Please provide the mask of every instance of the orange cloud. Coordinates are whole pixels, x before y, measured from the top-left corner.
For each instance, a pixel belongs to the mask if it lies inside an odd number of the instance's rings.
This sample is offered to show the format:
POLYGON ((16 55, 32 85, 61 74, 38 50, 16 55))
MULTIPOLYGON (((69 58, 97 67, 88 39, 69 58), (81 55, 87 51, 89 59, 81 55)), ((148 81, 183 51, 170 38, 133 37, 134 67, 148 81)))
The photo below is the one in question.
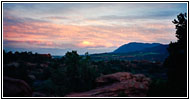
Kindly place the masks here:
POLYGON ((173 25, 168 23, 164 24, 160 23, 155 23, 141 24, 133 26, 83 26, 71 25, 59 24, 47 22, 39 22, 35 21, 30 23, 26 21, 27 22, 21 22, 18 24, 9 24, 5 22, 4 21, 5 24, 3 28, 3 36, 4 40, 11 41, 17 41, 23 43, 21 44, 28 43, 26 44, 31 44, 36 47, 40 46, 41 47, 48 47, 52 48, 54 47, 63 48, 67 47, 72 48, 102 48, 117 47, 123 44, 134 41, 139 42, 154 42, 169 43, 169 41, 174 40, 175 40, 175 36, 174 34, 175 30, 173 25), (70 44, 72 46, 67 46, 70 44))

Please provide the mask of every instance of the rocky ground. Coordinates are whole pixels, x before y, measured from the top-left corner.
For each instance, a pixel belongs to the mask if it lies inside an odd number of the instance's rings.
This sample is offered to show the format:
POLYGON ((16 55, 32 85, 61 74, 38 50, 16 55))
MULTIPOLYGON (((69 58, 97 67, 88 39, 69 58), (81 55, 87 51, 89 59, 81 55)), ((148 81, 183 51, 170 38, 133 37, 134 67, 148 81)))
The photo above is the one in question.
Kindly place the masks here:
POLYGON ((96 82, 98 85, 99 86, 95 89, 89 91, 78 93, 72 93, 68 95, 65 96, 69 97, 116 97, 120 96, 137 97, 142 97, 146 96, 147 90, 148 92, 149 86, 151 81, 150 78, 145 77, 143 74, 133 74, 126 72, 119 72, 117 73, 111 74, 102 76, 97 78, 96 81, 96 82))
MULTIPOLYGON (((89 91, 77 93, 71 93, 65 96, 68 97, 116 97, 120 96, 137 97, 143 97, 147 95, 147 91, 148 91, 151 80, 143 75, 144 74, 133 74, 126 72, 119 72, 117 73, 106 75, 101 76, 96 79, 97 87, 98 88, 89 91)), ((23 80, 15 79, 8 77, 4 77, 3 79, 4 83, 3 86, 4 90, 3 94, 5 97, 8 96, 45 96, 45 94, 40 93, 36 92, 32 92, 32 90, 30 86, 25 82, 23 80)))

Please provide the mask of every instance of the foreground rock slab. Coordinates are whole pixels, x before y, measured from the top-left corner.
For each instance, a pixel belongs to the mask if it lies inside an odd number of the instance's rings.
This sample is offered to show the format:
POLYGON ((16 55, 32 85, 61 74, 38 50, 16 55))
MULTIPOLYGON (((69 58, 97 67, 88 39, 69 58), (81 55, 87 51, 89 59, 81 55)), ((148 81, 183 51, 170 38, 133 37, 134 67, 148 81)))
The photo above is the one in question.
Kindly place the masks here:
POLYGON ((6 97, 31 97, 32 95, 32 90, 28 84, 24 81, 19 79, 16 79, 4 76, 3 79, 3 96, 6 97))
POLYGON ((150 82, 151 81, 150 78, 145 77, 143 74, 134 74, 134 75, 130 73, 126 72, 120 72, 112 74, 102 76, 97 78, 96 81, 96 82, 98 86, 97 88, 89 91, 78 93, 72 93, 68 95, 65 96, 69 97, 115 97, 120 96, 137 97, 145 97, 149 88, 150 82))

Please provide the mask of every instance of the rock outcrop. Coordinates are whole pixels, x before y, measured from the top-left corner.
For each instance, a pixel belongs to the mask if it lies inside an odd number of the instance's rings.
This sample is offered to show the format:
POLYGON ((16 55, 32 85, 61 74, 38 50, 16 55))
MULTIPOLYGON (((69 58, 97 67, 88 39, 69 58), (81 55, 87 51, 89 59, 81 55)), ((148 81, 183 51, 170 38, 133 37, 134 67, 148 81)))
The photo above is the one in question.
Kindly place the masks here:
POLYGON ((6 97, 23 97, 30 96, 28 97, 32 96, 32 90, 28 84, 24 81, 19 79, 16 79, 4 76, 3 79, 3 96, 6 97))
POLYGON ((145 77, 143 74, 136 74, 134 75, 130 73, 126 72, 120 72, 112 74, 102 76, 97 78, 96 81, 96 82, 98 86, 97 88, 86 92, 78 93, 72 93, 68 95, 65 96, 70 97, 111 97, 122 96, 137 97, 142 97, 146 96, 147 92, 149 88, 150 82, 151 81, 150 78, 145 77))

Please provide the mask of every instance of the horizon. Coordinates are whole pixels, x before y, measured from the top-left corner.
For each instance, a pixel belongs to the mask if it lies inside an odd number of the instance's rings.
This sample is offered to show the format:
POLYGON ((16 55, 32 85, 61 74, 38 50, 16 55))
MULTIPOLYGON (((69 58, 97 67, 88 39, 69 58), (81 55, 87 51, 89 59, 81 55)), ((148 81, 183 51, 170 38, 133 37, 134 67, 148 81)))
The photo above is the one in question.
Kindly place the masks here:
POLYGON ((187 3, 3 3, 3 48, 7 51, 20 51, 18 52, 26 51, 30 51, 39 53, 44 54, 50 53, 52 55, 64 55, 68 51, 76 50, 82 56, 86 51, 90 54, 111 52, 119 47, 124 44, 132 42, 153 43, 169 44, 172 40, 174 42, 177 40, 175 36, 175 25, 171 22, 176 18, 179 13, 187 13, 187 3))
MULTIPOLYGON (((77 50, 74 50, 66 51, 65 54, 57 55, 53 55, 50 53, 44 53, 46 52, 42 53, 35 52, 35 49, 34 51, 30 50, 20 50, 22 51, 17 50, 11 51, 13 50, 6 50, 4 51, 8 53, 9 52, 15 53, 16 52, 22 53, 20 52, 32 52, 34 55, 35 53, 42 54, 51 54, 51 56, 66 56, 64 55, 68 52, 75 51, 77 50)), ((115 51, 115 50, 119 48, 119 47, 114 50, 110 52, 106 52, 96 53, 87 53, 90 55, 98 54, 111 53, 115 51)), ((152 44, 154 43, 150 43, 138 42, 130 42, 126 44, 133 43, 137 43, 148 44, 152 44)), ((159 43, 158 44, 164 45, 168 45, 170 44, 165 44, 159 43)), ((88 52, 86 52, 83 54, 79 54, 81 56, 86 55, 84 54, 88 52)), ((120 47, 124 45, 127 45, 125 44, 121 45, 120 47)), ((45 48, 40 48, 43 49, 45 48)), ((21 49, 20 47, 19 49, 21 49)), ((78 53, 78 51, 76 52, 78 53)))

